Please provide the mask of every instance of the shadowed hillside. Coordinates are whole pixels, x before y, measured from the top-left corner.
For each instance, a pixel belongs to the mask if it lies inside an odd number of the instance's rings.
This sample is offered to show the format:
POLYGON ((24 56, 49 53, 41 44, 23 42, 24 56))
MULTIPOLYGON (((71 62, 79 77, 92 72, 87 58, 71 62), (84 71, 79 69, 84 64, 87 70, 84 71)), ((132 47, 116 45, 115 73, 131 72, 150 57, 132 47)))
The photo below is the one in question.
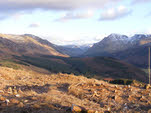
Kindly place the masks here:
POLYGON ((24 56, 20 57, 15 57, 15 59, 17 59, 23 62, 25 62, 33 65, 39 67, 49 70, 50 72, 57 73, 61 72, 64 73, 68 73, 68 74, 72 73, 76 75, 78 75, 82 74, 88 77, 93 77, 99 79, 101 79, 105 77, 118 78, 136 79, 143 82, 147 82, 147 78, 148 79, 145 72, 129 64, 123 62, 116 59, 104 57, 80 58, 67 58, 63 57, 47 56, 27 56, 24 56))

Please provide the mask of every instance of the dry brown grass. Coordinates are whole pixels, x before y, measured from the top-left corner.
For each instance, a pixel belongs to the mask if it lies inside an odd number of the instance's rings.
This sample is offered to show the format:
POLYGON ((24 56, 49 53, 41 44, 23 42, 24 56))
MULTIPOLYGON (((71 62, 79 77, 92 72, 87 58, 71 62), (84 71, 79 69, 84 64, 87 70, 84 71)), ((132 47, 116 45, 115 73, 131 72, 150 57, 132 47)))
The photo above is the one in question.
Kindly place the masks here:
POLYGON ((26 113, 58 113, 70 111, 69 108, 74 104, 86 108, 84 109, 89 109, 96 110, 100 112, 110 111, 121 112, 132 112, 136 111, 141 112, 147 112, 151 107, 151 89, 147 90, 139 88, 134 87, 120 86, 109 84, 105 82, 94 79, 89 79, 85 77, 81 76, 77 76, 59 73, 60 74, 54 74, 48 75, 39 73, 25 69, 20 70, 16 70, 9 68, 4 67, 0 67, 0 93, 2 100, 0 99, 1 106, 0 113, 9 113, 11 110, 11 113, 19 112, 26 113), (10 101, 6 103, 6 99, 10 101))

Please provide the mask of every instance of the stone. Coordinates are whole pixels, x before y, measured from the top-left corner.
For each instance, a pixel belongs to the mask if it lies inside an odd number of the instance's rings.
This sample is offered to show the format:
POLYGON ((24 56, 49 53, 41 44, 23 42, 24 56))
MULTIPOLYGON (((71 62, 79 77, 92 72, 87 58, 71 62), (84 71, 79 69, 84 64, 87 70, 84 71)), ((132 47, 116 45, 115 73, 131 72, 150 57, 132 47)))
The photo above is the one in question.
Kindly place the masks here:
POLYGON ((142 101, 146 101, 146 100, 145 96, 143 96, 139 99, 142 101))
POLYGON ((35 104, 34 103, 33 108, 35 108, 39 109, 41 106, 37 104, 35 104))
POLYGON ((100 113, 98 111, 92 110, 87 110, 87 113, 100 113))
POLYGON ((15 95, 19 94, 18 93, 16 89, 13 89, 13 94, 15 95))
POLYGON ((33 97, 30 99, 34 100, 37 100, 37 97, 33 97))
POLYGON ((5 97, 1 96, 0 97, 0 101, 5 101, 7 99, 5 97))
POLYGON ((25 103, 29 102, 27 101, 29 100, 24 100, 25 103))
POLYGON ((12 91, 12 87, 9 87, 8 89, 8 93, 12 94, 13 90, 12 91))
POLYGON ((21 101, 17 106, 22 108, 23 106, 24 108, 24 105, 21 101))
POLYGON ((18 94, 14 96, 19 97, 21 96, 18 94))
POLYGON ((5 101, 8 106, 8 103, 10 103, 9 99, 6 99, 5 101))
POLYGON ((121 101, 122 103, 122 98, 118 95, 116 95, 111 98, 115 100, 115 101, 120 103, 121 101))
POLYGON ((151 85, 150 87, 150 84, 148 84, 143 87, 146 89, 150 89, 151 85))
POLYGON ((19 88, 18 93, 22 94, 23 93, 21 89, 20 90, 19 88))
POLYGON ((135 99, 130 95, 129 94, 128 100, 131 101, 135 99))
POLYGON ((73 104, 72 105, 71 110, 73 113, 82 112, 85 110, 81 107, 77 105, 73 104))
POLYGON ((20 101, 16 99, 10 99, 10 102, 14 104, 19 104, 20 101))

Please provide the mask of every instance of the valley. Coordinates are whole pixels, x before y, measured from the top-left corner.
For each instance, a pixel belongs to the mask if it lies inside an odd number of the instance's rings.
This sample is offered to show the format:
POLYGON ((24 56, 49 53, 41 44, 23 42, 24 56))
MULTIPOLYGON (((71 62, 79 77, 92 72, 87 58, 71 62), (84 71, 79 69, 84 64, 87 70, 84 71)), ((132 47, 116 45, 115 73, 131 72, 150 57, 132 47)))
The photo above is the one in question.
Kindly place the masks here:
POLYGON ((132 112, 136 111, 145 113, 150 111, 151 101, 150 95, 151 93, 150 86, 148 86, 148 74, 141 68, 145 68, 148 66, 146 57, 148 56, 148 48, 150 44, 149 38, 144 35, 137 40, 137 42, 133 41, 133 44, 127 40, 131 40, 125 35, 120 36, 115 34, 109 35, 109 37, 104 39, 91 47, 85 46, 78 47, 76 46, 59 46, 41 38, 30 34, 18 35, 8 35, 0 34, 0 77, 1 81, 0 94, 0 102, 1 106, 0 113, 21 113, 19 112, 28 113, 44 113, 51 112, 56 113, 81 112, 92 113, 113 112, 111 111, 120 112, 132 112), (146 41, 139 41, 144 39, 146 41), (127 45, 130 43, 131 46, 127 45))

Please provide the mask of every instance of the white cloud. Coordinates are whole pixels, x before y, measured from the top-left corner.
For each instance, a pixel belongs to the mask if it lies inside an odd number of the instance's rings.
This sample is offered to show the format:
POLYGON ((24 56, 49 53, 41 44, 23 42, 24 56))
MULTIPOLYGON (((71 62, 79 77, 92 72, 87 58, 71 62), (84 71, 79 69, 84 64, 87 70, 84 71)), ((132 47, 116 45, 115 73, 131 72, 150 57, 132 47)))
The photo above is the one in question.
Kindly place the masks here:
POLYGON ((132 3, 132 4, 141 3, 151 2, 151 0, 133 0, 132 3))
POLYGON ((37 28, 41 26, 37 23, 33 23, 28 26, 30 28, 37 28))
POLYGON ((69 12, 62 16, 61 18, 57 19, 57 21, 67 21, 73 19, 82 19, 89 18, 93 17, 94 13, 92 10, 87 10, 89 11, 81 12, 69 12))
POLYGON ((26 10, 39 8, 42 9, 61 10, 67 10, 83 8, 87 8, 89 7, 94 8, 98 8, 102 7, 101 8, 108 4, 120 1, 122 0, 7 0, 3 1, 1 0, 0 3, 0 9, 3 10, 26 10))
POLYGON ((120 5, 122 6, 120 6, 116 8, 111 8, 106 11, 104 11, 101 15, 100 21, 101 20, 114 20, 120 18, 121 18, 130 14, 131 12, 131 10, 130 10, 124 6, 120 5))
MULTIPOLYGON (((84 9, 84 10, 91 9, 101 9, 105 7, 110 6, 110 4, 118 3, 119 2, 123 0, 0 0, 0 13, 2 16, 0 16, 0 19, 4 19, 11 16, 10 14, 16 14, 14 13, 24 12, 29 13, 29 11, 33 11, 38 9, 43 10, 63 11, 71 12, 72 11, 84 9), (2 14, 3 12, 3 15, 2 14)), ((69 18, 85 18, 89 15, 77 14, 68 14, 69 18)))

